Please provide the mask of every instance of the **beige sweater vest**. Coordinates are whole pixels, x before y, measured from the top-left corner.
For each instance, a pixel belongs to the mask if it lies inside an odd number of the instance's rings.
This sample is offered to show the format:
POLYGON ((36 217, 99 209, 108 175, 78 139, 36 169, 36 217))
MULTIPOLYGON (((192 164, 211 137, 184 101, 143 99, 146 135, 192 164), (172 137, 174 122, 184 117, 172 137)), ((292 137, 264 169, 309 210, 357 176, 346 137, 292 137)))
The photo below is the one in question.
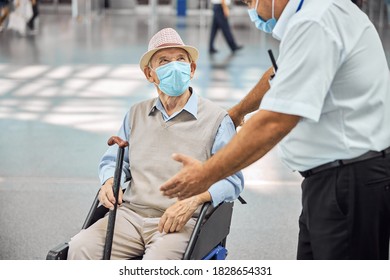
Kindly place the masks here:
POLYGON ((124 195, 124 201, 129 202, 129 207, 136 212, 147 217, 160 217, 168 207, 175 203, 177 199, 170 199, 162 195, 159 188, 163 183, 177 173, 181 169, 182 165, 171 158, 172 153, 181 153, 202 161, 207 160, 211 155, 211 150, 219 127, 223 119, 227 115, 226 111, 209 101, 200 97, 198 97, 198 113, 196 118, 191 114, 184 110, 168 122, 164 121, 160 111, 156 109, 151 110, 157 99, 152 99, 136 104, 131 108, 129 121, 131 130, 129 148, 130 169, 132 178, 124 195))

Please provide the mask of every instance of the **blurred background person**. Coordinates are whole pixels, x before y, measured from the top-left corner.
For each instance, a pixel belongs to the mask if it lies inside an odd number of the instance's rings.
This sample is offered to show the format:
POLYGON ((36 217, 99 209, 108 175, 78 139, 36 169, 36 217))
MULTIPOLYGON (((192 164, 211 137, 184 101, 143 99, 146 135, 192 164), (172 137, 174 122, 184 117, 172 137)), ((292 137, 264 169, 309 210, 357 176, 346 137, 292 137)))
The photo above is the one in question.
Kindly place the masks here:
POLYGON ((15 0, 13 4, 14 6, 13 11, 10 13, 7 28, 8 29, 16 31, 22 36, 26 35, 27 31, 27 27, 29 22, 32 18, 34 14, 33 8, 32 5, 32 0, 15 0))
POLYGON ((234 52, 242 48, 242 46, 237 45, 234 38, 229 25, 228 19, 230 12, 229 10, 230 0, 210 0, 213 5, 213 17, 210 37, 209 48, 209 54, 213 54, 217 52, 217 49, 215 49, 214 44, 215 38, 219 29, 221 29, 225 39, 230 48, 232 52, 234 52))
POLYGON ((33 14, 31 18, 27 23, 27 25, 29 29, 30 34, 36 34, 37 31, 35 27, 35 21, 39 14, 39 4, 38 6, 39 0, 30 0, 32 5, 32 10, 33 14))
POLYGON ((0 33, 4 28, 3 23, 4 25, 5 20, 9 14, 9 0, 0 0, 0 33))

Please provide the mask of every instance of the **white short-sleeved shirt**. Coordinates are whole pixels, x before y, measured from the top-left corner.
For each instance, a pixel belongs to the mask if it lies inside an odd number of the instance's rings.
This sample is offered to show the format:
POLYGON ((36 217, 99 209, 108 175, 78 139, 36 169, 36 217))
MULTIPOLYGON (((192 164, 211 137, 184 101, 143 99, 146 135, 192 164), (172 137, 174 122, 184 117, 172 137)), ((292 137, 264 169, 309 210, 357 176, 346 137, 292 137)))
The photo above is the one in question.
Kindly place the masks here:
POLYGON ((271 88, 262 101, 259 109, 301 116, 301 120, 295 128, 279 143, 278 147, 282 160, 293 170, 304 171, 335 160, 355 158, 370 150, 379 151, 390 146, 390 76, 385 54, 377 31, 366 15, 349 0, 304 0, 301 10, 295 11, 302 0, 290 0, 278 21, 273 33, 274 37, 281 40, 278 61, 278 70, 271 84, 271 88))

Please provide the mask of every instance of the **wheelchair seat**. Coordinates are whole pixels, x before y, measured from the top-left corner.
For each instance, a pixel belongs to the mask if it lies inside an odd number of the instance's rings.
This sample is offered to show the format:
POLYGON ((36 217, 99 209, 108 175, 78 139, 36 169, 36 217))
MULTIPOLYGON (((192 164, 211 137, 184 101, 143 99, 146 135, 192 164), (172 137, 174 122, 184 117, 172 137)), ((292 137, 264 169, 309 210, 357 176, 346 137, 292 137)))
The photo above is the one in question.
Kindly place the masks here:
MULTIPOLYGON (((226 257, 228 252, 226 248, 226 240, 229 233, 233 209, 234 202, 224 202, 214 208, 210 202, 203 204, 203 205, 183 257, 184 260, 224 260, 226 257)), ((98 193, 97 194, 82 227, 83 230, 87 228, 105 215, 109 210, 100 204, 99 206, 98 193)), ((49 251, 46 258, 48 260, 66 260, 69 247, 68 241, 58 245, 49 251)), ((242 198, 240 197, 240 201, 242 202, 242 198)))

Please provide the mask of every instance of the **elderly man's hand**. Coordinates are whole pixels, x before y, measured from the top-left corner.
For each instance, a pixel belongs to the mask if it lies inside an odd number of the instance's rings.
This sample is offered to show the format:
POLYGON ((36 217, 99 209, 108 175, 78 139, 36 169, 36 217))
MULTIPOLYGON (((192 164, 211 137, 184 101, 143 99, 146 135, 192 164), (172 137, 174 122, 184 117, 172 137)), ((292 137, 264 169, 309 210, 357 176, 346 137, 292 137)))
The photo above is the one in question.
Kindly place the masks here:
MULTIPOLYGON (((114 208, 115 200, 114 194, 113 191, 113 186, 114 178, 109 178, 102 186, 99 192, 99 196, 98 197, 103 206, 112 210, 114 208)), ((123 193, 121 189, 119 191, 118 198, 118 202, 119 206, 122 202, 122 199, 123 193)))
POLYGON ((211 184, 208 184, 207 179, 204 175, 203 170, 203 164, 199 161, 188 156, 180 154, 173 154, 172 158, 177 161, 182 163, 183 167, 180 172, 179 172, 161 186, 160 189, 164 195, 170 197, 170 198, 177 197, 180 199, 184 199, 204 192, 208 189, 211 184))
POLYGON ((198 209, 199 205, 201 205, 207 201, 211 201, 211 197, 208 191, 198 195, 182 200, 178 201, 173 205, 168 208, 163 215, 160 220, 158 228, 161 233, 163 232, 168 233, 179 232, 185 225, 192 216, 194 212, 198 209))

